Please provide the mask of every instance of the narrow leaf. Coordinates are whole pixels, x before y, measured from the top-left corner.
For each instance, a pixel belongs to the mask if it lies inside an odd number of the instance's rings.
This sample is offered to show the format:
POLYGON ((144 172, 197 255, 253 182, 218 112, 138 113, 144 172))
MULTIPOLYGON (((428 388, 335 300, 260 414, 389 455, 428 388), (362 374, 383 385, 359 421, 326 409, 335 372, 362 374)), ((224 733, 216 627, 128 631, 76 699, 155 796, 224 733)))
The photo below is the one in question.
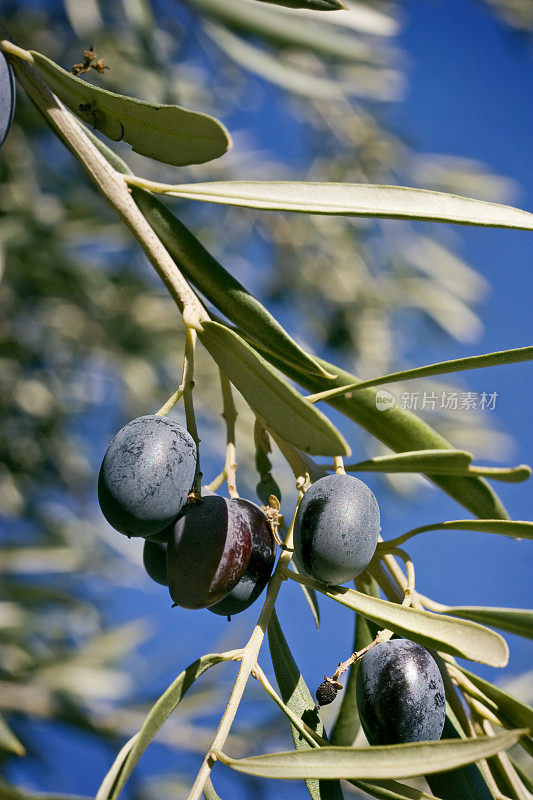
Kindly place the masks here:
POLYGON ((381 627, 393 630, 400 635, 416 641, 429 649, 441 650, 453 655, 493 666, 502 667, 508 663, 508 648, 504 639, 497 633, 476 623, 426 611, 419 610, 369 596, 360 592, 344 587, 328 587, 320 582, 288 571, 285 573, 293 580, 306 583, 332 599, 364 616, 381 627))
MULTIPOLYGON (((281 628, 275 611, 271 618, 268 628, 268 640, 273 666, 281 696, 285 704, 304 722, 318 734, 325 738, 326 734, 310 692, 295 662, 281 628)), ((342 800, 342 792, 338 781, 323 781, 303 776, 312 800, 342 800)), ((291 731, 296 751, 308 750, 312 747, 301 735, 297 729, 291 724, 291 731)))
POLYGON ((222 156, 231 145, 231 139, 225 127, 213 117, 203 113, 191 111, 176 105, 167 105, 152 103, 114 93, 91 84, 65 71, 51 60, 39 53, 31 51, 35 67, 52 90, 66 106, 85 122, 115 141, 126 140, 137 153, 175 166, 202 163, 222 156))
POLYGON ((522 609, 491 607, 472 607, 451 607, 446 609, 446 614, 448 615, 470 620, 495 627, 526 638, 533 639, 533 611, 522 609))
POLYGON ((26 753, 26 749, 8 725, 4 718, 0 714, 0 750, 11 752, 19 756, 24 756, 26 753))
MULTIPOLYGON (((300 586, 313 616, 317 630, 320 626, 320 610, 317 595, 315 590, 300 583, 300 586)), ((303 573, 304 571, 298 563, 298 557, 295 551, 292 561, 294 570, 299 574, 303 573)))
MULTIPOLYGON (((455 520, 421 526, 411 530, 394 540, 395 545, 399 546, 411 538, 422 533, 432 531, 471 531, 497 534, 517 539, 533 539, 533 522, 529 521, 490 519, 473 519, 471 520, 455 520)), ((385 546, 389 545, 388 541, 385 546)))
POLYGON ((333 747, 323 747, 315 749, 275 753, 238 759, 233 759, 221 754, 221 760, 236 771, 260 777, 283 779, 301 779, 307 776, 326 779, 337 778, 385 778, 408 777, 445 771, 491 756, 514 745, 527 730, 513 730, 500 733, 495 736, 460 740, 443 740, 436 742, 413 743, 398 745, 377 746, 369 748, 333 747))
POLYGON ((290 362, 306 371, 326 377, 332 377, 295 342, 271 314, 210 254, 189 230, 156 198, 147 191, 132 187, 132 196, 147 220, 186 278, 217 307, 219 311, 274 353, 283 353, 290 362))
POLYGON ((456 372, 518 363, 533 360, 533 346, 528 346, 463 358, 445 361, 413 369, 392 373, 365 381, 359 381, 347 386, 334 388, 314 395, 310 399, 314 402, 331 398, 337 394, 341 394, 379 385, 456 372))
MULTIPOLYGON (((443 773, 429 774, 425 776, 432 792, 443 800, 495 800, 477 764, 472 763, 443 773)), ((442 736, 446 739, 463 739, 465 735, 461 735, 459 725, 455 717, 448 709, 442 736)))
POLYGON ((216 791, 210 778, 208 777, 205 783, 203 792, 205 800, 221 800, 221 799, 216 791))
MULTIPOLYGON (((419 789, 413 788, 393 780, 386 780, 375 782, 362 781, 351 779, 350 783, 379 800, 440 800, 440 798, 419 789)), ((455 800, 460 800, 460 798, 455 798, 455 800)))
POLYGON ((261 2, 273 4, 290 8, 305 9, 321 11, 326 11, 341 10, 346 7, 338 0, 257 0, 261 2))
POLYGON ((513 207, 458 196, 446 193, 400 186, 385 186, 361 184, 278 181, 225 181, 175 185, 151 182, 133 177, 130 182, 153 191, 197 200, 259 209, 293 211, 309 213, 411 219, 485 226, 533 230, 533 214, 513 207))
MULTIPOLYGON (((360 723, 356 699, 356 679, 359 662, 355 662, 349 669, 348 676, 342 695, 341 704, 331 732, 331 744, 339 746, 349 746, 353 744, 360 727, 360 723)), ((354 618, 355 626, 354 643, 353 652, 358 652, 372 642, 378 631, 377 626, 357 613, 354 618)), ((367 582, 361 583, 360 589, 366 594, 375 598, 379 597, 379 587, 376 581, 372 578, 367 582)))
POLYGON ((466 451, 433 449, 434 450, 422 450, 375 457, 364 461, 345 465, 345 470, 350 471, 414 472, 438 472, 442 470, 467 470, 473 458, 472 454, 466 451))
POLYGON ((202 322, 203 331, 197 334, 204 345, 219 366, 252 407, 274 431, 287 441, 308 453, 316 455, 337 455, 350 452, 347 443, 330 421, 307 401, 284 379, 273 371, 269 364, 234 331, 216 322, 202 322))
MULTIPOLYGON (((425 422, 411 412, 396 405, 383 410, 378 407, 376 389, 364 389, 359 392, 348 393, 348 396, 340 395, 327 401, 336 409, 355 422, 396 452, 430 449, 454 450, 451 444, 425 422)), ((500 499, 489 484, 479 476, 464 476, 427 474, 428 478, 474 514, 485 519, 507 519, 508 515, 500 499)), ((315 392, 324 388, 324 380, 303 372, 288 364, 283 358, 271 354, 254 344, 262 355, 285 374, 307 389, 315 392)), ((316 359, 330 372, 337 372, 337 378, 328 385, 341 386, 357 382, 357 378, 321 359, 316 359)))
POLYGON ((229 659, 224 654, 209 654, 203 656, 192 664, 177 677, 151 708, 139 732, 123 749, 117 758, 118 770, 114 764, 109 772, 115 772, 116 783, 108 793, 98 793, 97 800, 115 800, 143 753, 154 738, 163 724, 177 706, 194 681, 210 668, 229 659), (131 749, 127 746, 132 743, 131 749))
POLYGON ((504 690, 481 678, 468 670, 459 664, 456 666, 469 678, 472 683, 497 705, 497 714, 504 724, 509 727, 521 726, 533 730, 533 708, 515 698, 504 690))

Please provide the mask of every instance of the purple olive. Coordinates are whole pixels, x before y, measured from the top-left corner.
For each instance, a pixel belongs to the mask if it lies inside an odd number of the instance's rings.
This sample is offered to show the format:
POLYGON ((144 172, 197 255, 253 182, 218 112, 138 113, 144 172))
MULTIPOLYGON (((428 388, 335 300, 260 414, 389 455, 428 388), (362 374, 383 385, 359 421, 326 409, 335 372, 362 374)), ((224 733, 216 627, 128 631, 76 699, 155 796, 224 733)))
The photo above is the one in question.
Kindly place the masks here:
POLYGON ((214 605, 209 607, 209 611, 222 616, 231 616, 239 613, 251 606, 263 591, 272 573, 275 559, 276 547, 270 523, 262 510, 254 503, 245 499, 237 498, 228 502, 238 504, 248 516, 252 540, 250 560, 242 577, 228 595, 214 605))
POLYGON ((144 543, 143 556, 143 563, 146 571, 150 578, 161 585, 168 586, 168 582, 166 566, 166 558, 167 544, 146 539, 144 543))
POLYGON ((249 510, 233 500, 214 495, 205 497, 198 503, 190 503, 173 526, 167 549, 167 571, 170 595, 175 604, 190 609, 204 608, 213 605, 223 599, 236 585, 244 574, 250 560, 252 541, 249 510))

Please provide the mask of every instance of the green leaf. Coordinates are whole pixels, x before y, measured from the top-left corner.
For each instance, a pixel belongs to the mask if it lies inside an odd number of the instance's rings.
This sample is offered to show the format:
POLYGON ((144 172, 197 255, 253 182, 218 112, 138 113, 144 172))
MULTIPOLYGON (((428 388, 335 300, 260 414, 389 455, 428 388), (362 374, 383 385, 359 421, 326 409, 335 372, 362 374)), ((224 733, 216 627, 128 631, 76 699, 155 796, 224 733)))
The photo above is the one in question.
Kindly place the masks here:
POLYGON ((500 468, 471 466, 473 455, 467 451, 457 450, 434 450, 420 450, 391 455, 380 456, 352 464, 345 464, 345 470, 352 472, 406 472, 434 474, 469 475, 473 474, 507 482, 518 482, 528 479, 531 474, 531 467, 525 465, 509 468, 500 468))
POLYGON ((203 792, 205 800, 221 800, 221 799, 216 791, 210 778, 211 777, 207 777, 204 787, 203 792))
POLYGON ((49 793, 45 793, 21 790, 11 784, 0 777, 0 797, 4 800, 91 800, 93 799, 85 796, 65 794, 49 793))
POLYGON ((13 732, 8 725, 3 716, 0 715, 0 750, 2 750, 13 753, 19 756, 24 756, 26 753, 26 749, 13 732))
MULTIPOLYGON (((399 546, 409 539, 424 532, 435 531, 471 531, 497 534, 516 539, 533 539, 533 522, 529 521, 493 519, 473 519, 471 520, 455 520, 421 526, 411 530, 394 540, 395 544, 399 546)), ((384 543, 386 548, 388 543, 384 543)))
MULTIPOLYGON (((320 626, 320 608, 318 602, 318 598, 315 590, 304 585, 300 584, 302 590, 313 616, 317 630, 320 626)), ((297 553, 295 552, 292 559, 292 564, 295 571, 299 574, 303 573, 304 571, 301 567, 297 553)))
POLYGON ((132 187, 132 195, 139 208, 186 278, 194 283, 197 289, 227 317, 273 353, 283 353, 288 360, 305 371, 326 377, 332 377, 295 342, 271 314, 228 272, 210 254, 189 230, 156 198, 147 191, 132 187))
POLYGON ((436 742, 413 743, 398 745, 377 746, 369 748, 333 747, 323 747, 314 749, 275 753, 238 759, 232 759, 223 754, 219 756, 222 761, 236 771, 260 777, 282 779, 298 779, 312 777, 324 779, 341 778, 367 778, 372 779, 408 777, 445 771, 488 757, 513 746, 527 730, 514 730, 501 733, 494 736, 460 740, 443 740, 436 742))
POLYGON ((451 607, 446 609, 446 614, 450 616, 454 616, 492 626, 526 638, 533 639, 533 611, 531 610, 509 608, 491 607, 451 607))
POLYGON ((338 394, 349 392, 379 385, 437 375, 441 375, 456 372, 518 363, 533 360, 533 346, 523 347, 463 358, 445 361, 413 369, 392 373, 365 381, 357 381, 350 385, 335 388, 313 395, 312 401, 316 402, 330 398, 338 394))
MULTIPOLYGON (((440 798, 418 789, 413 788, 393 780, 387 780, 375 782, 362 781, 358 780, 349 780, 354 786, 366 792, 379 800, 440 800, 440 798)), ((458 796, 455 800, 459 800, 458 796)))
MULTIPOLYGON (((332 745, 339 746, 348 746, 352 745, 359 730, 360 724, 356 699, 356 678, 359 661, 349 668, 348 677, 342 695, 340 707, 330 735, 332 745)), ((378 627, 361 615, 355 614, 355 631, 353 652, 358 652, 372 642, 378 631, 378 627)), ((376 581, 372 578, 368 581, 358 578, 361 591, 372 597, 379 598, 379 587, 376 581)))
POLYGON ((225 326, 213 321, 202 322, 203 330, 198 333, 199 338, 219 366, 256 412, 265 420, 266 424, 287 441, 306 452, 316 455, 337 455, 350 452, 347 443, 330 421, 307 401, 284 379, 273 371, 267 362, 235 332, 225 326))
POLYGON ((130 182, 156 192, 203 201, 258 209, 292 211, 307 213, 411 219, 505 228, 533 230, 533 214, 513 207, 458 196, 446 193, 400 186, 385 186, 361 184, 282 181, 223 181, 172 185, 131 178, 130 182))
POLYGON ((65 71, 50 59, 35 51, 31 51, 35 67, 51 89, 66 106, 85 122, 114 141, 126 140, 137 153, 175 166, 202 163, 222 156, 231 145, 231 139, 225 127, 213 117, 206 114, 191 111, 176 105, 156 104, 117 94, 91 84, 65 71))
POLYGON ((322 11, 327 11, 340 10, 346 8, 343 4, 337 0, 256 0, 259 2, 263 2, 291 8, 295 8, 322 11))
MULTIPOLYGON (((443 800, 495 800, 477 764, 473 763, 444 773, 435 773, 425 776, 432 792, 443 800)), ((447 739, 463 739, 459 725, 453 713, 448 709, 442 736, 447 739)))
MULTIPOLYGON (((425 422, 411 412, 396 405, 384 411, 377 408, 375 389, 364 389, 347 396, 341 395, 326 401, 333 407, 358 424, 393 450, 399 452, 427 449, 455 450, 451 444, 425 422)), ((507 519, 508 515, 500 499, 486 481, 476 475, 466 477, 460 476, 427 474, 428 479, 441 488, 474 514, 485 519, 507 519)), ((275 356, 257 346, 260 351, 271 363, 305 388, 315 392, 324 388, 324 380, 305 373, 289 364, 281 357, 275 356)), ((328 385, 341 386, 357 382, 357 378, 321 359, 317 359, 328 372, 337 372, 337 377, 328 385)))
MULTIPOLYGON (((310 692, 295 662, 281 628, 275 611, 268 625, 268 640, 273 666, 281 696, 285 704, 305 723, 318 734, 325 738, 326 734, 310 692)), ((342 800, 342 792, 338 781, 321 781, 303 776, 312 800, 342 800)), ((296 751, 310 750, 311 746, 301 735, 295 727, 291 724, 291 731, 296 751)))
MULTIPOLYGON (((278 47, 296 47, 312 51, 315 55, 320 54, 343 61, 360 62, 376 62, 379 58, 376 49, 367 40, 340 29, 350 21, 350 15, 310 15, 282 13, 277 9, 251 4, 244 0, 193 0, 194 7, 201 9, 202 14, 218 21, 228 28, 241 32, 246 32, 274 44, 278 47)), ((383 28, 388 28, 386 17, 383 28)), ((279 58, 279 51, 274 51, 275 55, 279 58)), ((301 8, 310 8, 302 3, 301 8)), ((388 27, 392 26, 389 18, 388 27)))
POLYGON ((503 723, 508 727, 516 727, 514 726, 526 727, 533 731, 533 708, 518 700, 508 693, 498 687, 474 674, 459 664, 456 666, 468 677, 471 682, 496 704, 497 708, 494 712, 503 723))
POLYGON ((106 776, 96 796, 96 800, 115 800, 143 753, 154 738, 163 724, 177 706, 194 681, 210 668, 229 659, 225 654, 209 654, 203 656, 192 664, 177 677, 151 708, 140 730, 122 749, 108 774, 112 778, 112 782, 106 776))
POLYGON ((328 587, 320 582, 294 573, 288 570, 284 572, 293 580, 305 583, 343 605, 364 616, 382 628, 392 629, 400 635, 416 641, 429 649, 441 650, 453 655, 497 667, 504 667, 508 661, 508 648, 504 639, 497 633, 476 623, 426 611, 415 609, 370 596, 345 587, 328 587))

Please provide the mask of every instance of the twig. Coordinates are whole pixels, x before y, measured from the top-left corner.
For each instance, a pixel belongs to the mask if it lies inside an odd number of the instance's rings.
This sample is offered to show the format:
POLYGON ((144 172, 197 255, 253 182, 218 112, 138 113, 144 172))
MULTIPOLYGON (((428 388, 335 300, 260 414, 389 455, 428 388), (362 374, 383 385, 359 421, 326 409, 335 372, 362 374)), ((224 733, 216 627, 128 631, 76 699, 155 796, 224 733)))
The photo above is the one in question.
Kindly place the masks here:
POLYGON ((229 494, 231 498, 238 498, 239 496, 236 485, 236 473, 237 467, 236 458, 235 435, 235 425, 237 414, 232 393, 231 384, 224 372, 220 369, 219 371, 223 401, 223 411, 222 416, 225 421, 227 433, 226 446, 226 454, 224 472, 227 481, 229 494))

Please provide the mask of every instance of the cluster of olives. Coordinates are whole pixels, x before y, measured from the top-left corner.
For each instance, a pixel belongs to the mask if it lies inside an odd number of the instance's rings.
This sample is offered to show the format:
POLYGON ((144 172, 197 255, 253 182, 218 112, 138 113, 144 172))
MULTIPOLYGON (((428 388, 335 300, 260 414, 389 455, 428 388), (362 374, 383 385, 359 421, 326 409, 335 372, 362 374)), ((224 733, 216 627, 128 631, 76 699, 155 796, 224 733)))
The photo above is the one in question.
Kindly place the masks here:
MULTIPOLYGON (((376 645, 367 651, 359 661, 356 683, 357 705, 362 726, 370 745, 380 745, 440 739, 445 721, 445 696, 442 678, 436 663, 428 651, 414 642, 402 639, 393 639, 376 645)), ((368 566, 376 549, 380 528, 379 508, 375 497, 367 485, 353 476, 331 475, 316 481, 305 494, 299 506, 294 529, 295 554, 298 562, 307 573, 328 584, 342 584, 359 576, 368 566)), ((335 699, 339 685, 327 678, 317 689, 317 701, 320 706, 329 704, 335 699)))
POLYGON ((271 575, 275 558, 275 544, 271 526, 264 512, 253 502, 242 498, 227 499, 210 492, 201 498, 188 501, 197 472, 197 452, 194 440, 182 426, 166 417, 151 415, 134 419, 120 430, 109 445, 100 470, 98 488, 100 507, 107 520, 115 529, 128 536, 145 537, 143 560, 147 572, 153 580, 168 587, 174 604, 191 609, 207 608, 217 614, 228 616, 241 612, 250 606, 264 589, 271 575))
POLYGON ((3 53, 0 50, 0 147, 3 144, 9 132, 13 118, 15 106, 16 91, 14 78, 12 70, 3 53))

